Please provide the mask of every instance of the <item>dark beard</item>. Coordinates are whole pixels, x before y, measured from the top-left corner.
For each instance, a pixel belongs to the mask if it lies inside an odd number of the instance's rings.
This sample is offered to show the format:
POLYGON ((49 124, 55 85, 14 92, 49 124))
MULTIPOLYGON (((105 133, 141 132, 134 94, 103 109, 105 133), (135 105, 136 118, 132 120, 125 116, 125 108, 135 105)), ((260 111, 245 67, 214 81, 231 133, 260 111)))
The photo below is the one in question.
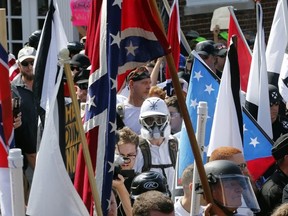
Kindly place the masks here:
POLYGON ((32 75, 22 73, 22 75, 26 80, 30 81, 34 80, 34 74, 30 74, 32 75))

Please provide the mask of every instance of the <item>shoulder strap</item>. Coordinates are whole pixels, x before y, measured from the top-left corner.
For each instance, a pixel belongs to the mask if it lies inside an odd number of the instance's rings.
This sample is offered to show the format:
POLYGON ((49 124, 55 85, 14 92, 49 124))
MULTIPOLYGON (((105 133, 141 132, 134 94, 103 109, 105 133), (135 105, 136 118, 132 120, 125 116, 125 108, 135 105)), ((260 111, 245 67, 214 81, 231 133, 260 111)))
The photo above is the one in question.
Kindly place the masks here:
POLYGON ((118 103, 116 106, 116 111, 119 116, 123 121, 124 118, 124 104, 122 103, 118 103))
POLYGON ((124 117, 124 104, 122 103, 118 103, 116 106, 116 114, 117 130, 118 130, 124 127, 125 125, 123 121, 124 117))
POLYGON ((169 138, 168 144, 169 146, 169 153, 172 164, 174 168, 175 169, 177 157, 178 147, 178 139, 176 137, 172 136, 170 137, 169 138))
POLYGON ((146 139, 140 138, 139 142, 139 146, 143 155, 144 164, 142 168, 142 172, 149 171, 151 168, 151 154, 148 142, 147 143, 146 139))

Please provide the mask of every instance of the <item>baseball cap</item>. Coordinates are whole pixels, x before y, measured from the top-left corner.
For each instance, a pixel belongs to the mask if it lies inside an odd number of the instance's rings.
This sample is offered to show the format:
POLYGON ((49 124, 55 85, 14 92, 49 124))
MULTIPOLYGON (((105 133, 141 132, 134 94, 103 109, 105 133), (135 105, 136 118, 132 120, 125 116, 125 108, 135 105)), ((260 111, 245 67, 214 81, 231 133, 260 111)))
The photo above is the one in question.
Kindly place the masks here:
POLYGON ((228 32, 224 31, 225 32, 221 32, 219 33, 220 37, 221 37, 225 40, 227 41, 228 39, 228 32))
POLYGON ((148 78, 150 78, 150 74, 146 67, 142 66, 142 67, 137 68, 129 73, 127 77, 127 81, 133 80, 134 81, 138 81, 148 78))
POLYGON ((211 42, 206 40, 207 41, 203 41, 196 44, 195 51, 199 54, 208 56, 209 55, 217 55, 217 51, 211 42))
POLYGON ((277 160, 278 160, 282 158, 286 155, 288 154, 288 134, 286 134, 281 136, 276 140, 276 141, 273 147, 272 148, 272 154, 276 161, 277 160))
POLYGON ((18 61, 21 62, 29 58, 35 59, 36 54, 36 50, 34 48, 29 46, 26 46, 22 48, 18 53, 18 61))
POLYGON ((227 48, 226 45, 225 45, 222 43, 217 43, 215 44, 214 45, 214 46, 218 52, 217 51, 217 56, 222 56, 220 57, 225 56, 226 56, 227 52, 227 48))

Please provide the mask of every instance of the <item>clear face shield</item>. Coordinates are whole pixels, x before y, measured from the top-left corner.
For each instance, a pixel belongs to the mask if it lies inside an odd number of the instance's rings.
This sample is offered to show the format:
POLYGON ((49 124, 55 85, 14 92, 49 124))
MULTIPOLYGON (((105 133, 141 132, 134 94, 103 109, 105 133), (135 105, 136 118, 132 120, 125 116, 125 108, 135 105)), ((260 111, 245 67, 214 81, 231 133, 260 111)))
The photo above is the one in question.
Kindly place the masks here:
POLYGON ((235 210, 240 207, 243 208, 247 208, 251 209, 255 213, 261 211, 257 201, 257 200, 250 182, 250 179, 246 176, 238 175, 232 174, 234 175, 225 175, 215 176, 217 179, 217 183, 210 186, 212 190, 212 195, 215 201, 226 208, 231 210, 235 210))

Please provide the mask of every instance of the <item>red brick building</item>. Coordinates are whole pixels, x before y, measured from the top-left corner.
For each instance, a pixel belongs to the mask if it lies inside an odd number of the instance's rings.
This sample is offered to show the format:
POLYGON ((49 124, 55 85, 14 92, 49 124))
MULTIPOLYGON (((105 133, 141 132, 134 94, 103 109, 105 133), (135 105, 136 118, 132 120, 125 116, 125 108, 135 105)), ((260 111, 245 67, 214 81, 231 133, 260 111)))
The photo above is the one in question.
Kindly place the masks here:
MULTIPOLYGON (((190 15, 185 15, 187 12, 187 5, 186 0, 179 0, 180 8, 180 13, 181 17, 180 19, 181 23, 181 27, 184 34, 191 30, 195 30, 202 36, 208 39, 213 39, 213 34, 210 30, 211 19, 213 14, 213 8, 209 13, 190 15)), ((236 10, 235 13, 242 31, 252 31, 256 33, 256 15, 255 8, 252 4, 253 9, 236 10)), ((261 3, 263 9, 265 36, 266 34, 266 42, 268 38, 275 10, 277 4, 277 0, 262 0, 261 3)), ((170 4, 174 1, 169 0, 170 4)), ((254 4, 252 0, 250 1, 254 4)), ((193 8, 190 9, 193 10, 193 8)))

